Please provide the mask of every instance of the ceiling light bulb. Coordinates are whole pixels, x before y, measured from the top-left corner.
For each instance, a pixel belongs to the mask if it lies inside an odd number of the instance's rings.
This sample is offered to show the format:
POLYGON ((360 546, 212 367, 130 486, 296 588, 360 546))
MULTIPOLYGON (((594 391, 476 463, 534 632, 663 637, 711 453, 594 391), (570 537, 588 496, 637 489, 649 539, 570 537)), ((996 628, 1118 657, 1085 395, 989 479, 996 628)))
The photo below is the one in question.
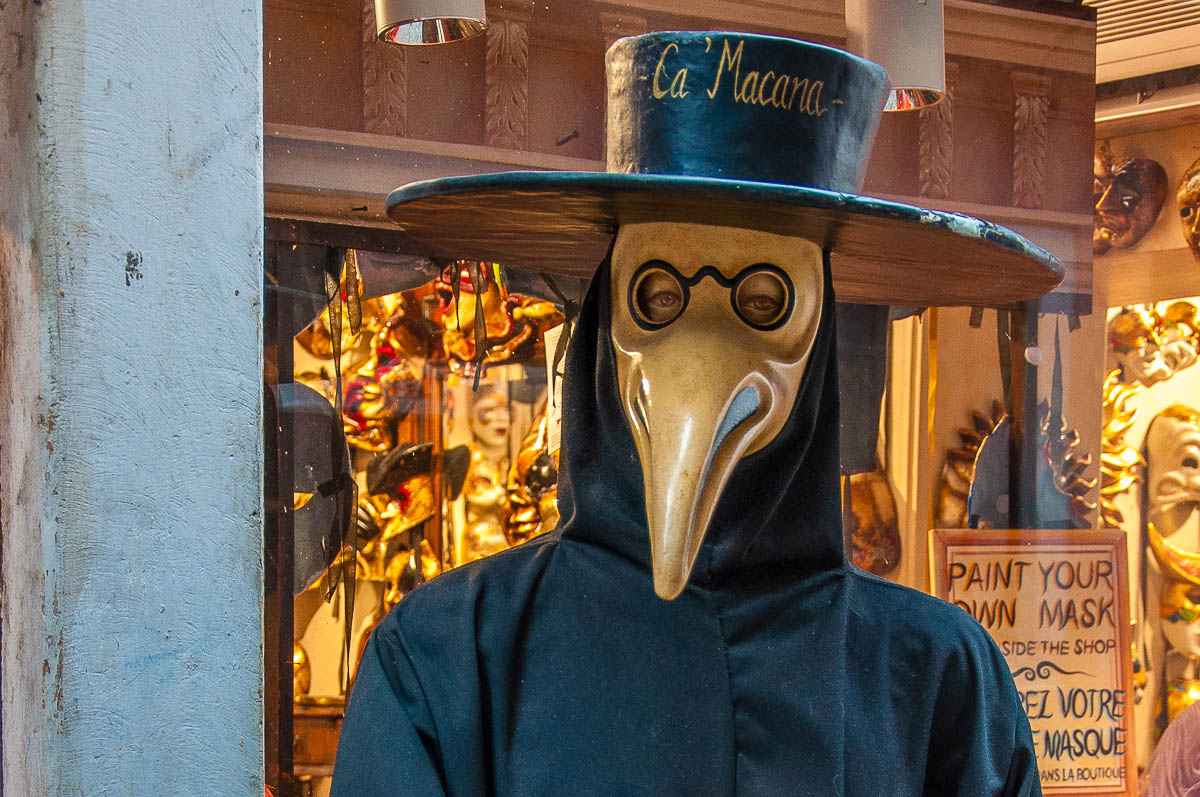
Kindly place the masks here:
POLYGON ((885 111, 911 110, 930 106, 941 100, 945 92, 945 63, 943 5, 942 0, 846 0, 847 50, 882 65, 888 72, 892 87, 885 105, 885 111))
POLYGON ((375 0, 377 35, 380 40, 399 45, 431 45, 449 43, 474 37, 486 30, 485 0, 375 0))

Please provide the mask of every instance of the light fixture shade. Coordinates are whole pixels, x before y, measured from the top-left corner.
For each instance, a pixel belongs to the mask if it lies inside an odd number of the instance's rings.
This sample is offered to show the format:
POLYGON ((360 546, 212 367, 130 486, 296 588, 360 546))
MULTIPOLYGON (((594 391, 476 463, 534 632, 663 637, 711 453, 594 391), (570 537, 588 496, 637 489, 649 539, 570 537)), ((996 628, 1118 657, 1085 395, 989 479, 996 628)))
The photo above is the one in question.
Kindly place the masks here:
POLYGON ((927 107, 940 101, 945 91, 944 25, 942 0, 846 0, 847 50, 884 66, 888 72, 893 87, 884 110, 897 111, 927 107))
POLYGON ((377 34, 380 40, 399 45, 430 45, 447 43, 467 39, 482 33, 486 28, 485 0, 375 0, 377 34))

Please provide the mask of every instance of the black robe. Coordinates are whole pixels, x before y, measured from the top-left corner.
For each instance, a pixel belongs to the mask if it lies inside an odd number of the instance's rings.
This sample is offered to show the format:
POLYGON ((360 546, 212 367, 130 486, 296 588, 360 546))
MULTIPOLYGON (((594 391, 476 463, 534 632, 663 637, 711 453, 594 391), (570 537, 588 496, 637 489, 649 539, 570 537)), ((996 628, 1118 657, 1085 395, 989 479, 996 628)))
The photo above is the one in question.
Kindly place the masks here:
POLYGON ((632 437, 620 406, 609 327, 609 266, 602 265, 588 293, 568 355, 558 529, 514 548, 446 573, 408 595, 375 631, 360 666, 340 740, 332 797, 399 795, 922 795, 1039 795, 1030 730, 1005 660, 987 633, 961 608, 858 571, 844 560, 838 477, 838 418, 833 295, 827 261, 823 316, 798 397, 783 431, 767 447, 739 462, 720 500, 686 591, 673 602, 653 593, 641 471, 632 437))

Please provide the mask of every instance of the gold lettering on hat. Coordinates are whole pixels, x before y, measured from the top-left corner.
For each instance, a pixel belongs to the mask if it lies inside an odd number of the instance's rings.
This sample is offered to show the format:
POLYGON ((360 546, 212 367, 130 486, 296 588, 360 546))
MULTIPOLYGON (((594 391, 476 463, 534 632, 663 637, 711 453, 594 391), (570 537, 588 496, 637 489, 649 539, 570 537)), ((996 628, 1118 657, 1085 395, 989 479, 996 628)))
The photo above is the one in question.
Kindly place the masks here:
POLYGON ((771 97, 764 98, 764 93, 768 84, 775 76, 775 72, 772 69, 764 74, 759 82, 757 96, 757 104, 764 105, 772 104, 771 97))
MULTIPOLYGON (((828 111, 829 107, 823 107, 821 100, 825 81, 779 73, 769 69, 764 75, 756 70, 749 71, 743 79, 740 71, 744 49, 744 40, 739 40, 736 47, 731 49, 729 41, 725 39, 712 87, 705 92, 709 99, 715 99, 720 90, 723 74, 732 73, 733 88, 732 93, 735 102, 793 110, 812 116, 820 117, 828 111)), ((678 45, 671 43, 665 47, 655 74, 655 97, 660 98, 668 93, 660 90, 656 82, 668 49, 673 47, 678 51, 678 45)), ((711 39, 706 36, 706 53, 711 47, 711 39)), ((834 100, 834 104, 841 104, 841 100, 834 100)))
POLYGON ((756 71, 750 71, 742 82, 741 87, 740 96, 736 86, 734 94, 736 101, 751 104, 755 104, 755 98, 754 94, 758 84, 759 73, 756 71))
POLYGON ((660 86, 659 80, 664 70, 664 66, 667 55, 671 52, 672 48, 677 52, 679 48, 674 42, 667 44, 660 55, 655 71, 652 86, 652 93, 655 99, 661 99, 666 96, 681 98, 686 97, 689 93, 685 87, 687 72, 686 67, 677 70, 672 78, 668 90, 663 90, 660 86))
POLYGON ((707 91, 708 98, 714 100, 719 89, 722 75, 726 70, 734 71, 735 99, 737 99, 736 89, 738 81, 738 75, 744 47, 744 41, 739 40, 736 52, 731 55, 729 41, 725 39, 715 80, 711 89, 707 91))

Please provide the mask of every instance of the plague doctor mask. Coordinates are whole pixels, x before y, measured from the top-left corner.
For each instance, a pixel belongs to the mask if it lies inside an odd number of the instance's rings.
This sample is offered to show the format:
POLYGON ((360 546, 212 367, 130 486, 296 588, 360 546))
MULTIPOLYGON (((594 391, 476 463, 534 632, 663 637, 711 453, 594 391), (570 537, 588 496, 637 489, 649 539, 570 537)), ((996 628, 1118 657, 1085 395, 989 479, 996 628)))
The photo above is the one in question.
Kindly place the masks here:
POLYGON ((655 590, 660 597, 670 600, 683 591, 724 484, 740 459, 763 448, 778 434, 791 410, 817 330, 822 303, 823 251, 811 241, 756 231, 686 224, 648 223, 623 226, 617 234, 612 259, 611 334, 615 351, 620 397, 642 464, 655 590))
MULTIPOLYGON (((450 256, 521 266, 563 276, 591 277, 611 251, 610 268, 602 267, 592 287, 610 313, 571 341, 571 350, 612 347, 617 385, 595 370, 597 392, 615 392, 636 449, 642 478, 629 483, 625 474, 601 473, 613 503, 633 503, 651 541, 654 589, 665 599, 683 591, 708 527, 724 517, 720 495, 754 468, 735 472, 738 462, 782 470, 806 452, 767 449, 796 416, 816 410, 797 401, 811 349, 821 345, 834 289, 840 301, 921 306, 1000 304, 1039 296, 1061 281, 1062 266, 1052 255, 1011 231, 979 219, 866 197, 858 194, 889 86, 884 68, 844 51, 785 38, 726 32, 659 32, 619 40, 607 51, 607 172, 516 172, 444 178, 405 185, 388 195, 387 212, 410 236, 450 256), (770 464, 753 456, 771 450, 770 464)), ((605 408, 573 404, 564 404, 563 470, 569 475, 590 457, 592 440, 571 438, 571 414, 605 408)), ((577 533, 581 524, 612 525, 564 511, 561 534, 577 533)), ((835 442, 816 466, 838 470, 835 442)), ((821 424, 836 423, 836 396, 821 424)), ((837 502, 836 474, 825 487, 837 502)))

